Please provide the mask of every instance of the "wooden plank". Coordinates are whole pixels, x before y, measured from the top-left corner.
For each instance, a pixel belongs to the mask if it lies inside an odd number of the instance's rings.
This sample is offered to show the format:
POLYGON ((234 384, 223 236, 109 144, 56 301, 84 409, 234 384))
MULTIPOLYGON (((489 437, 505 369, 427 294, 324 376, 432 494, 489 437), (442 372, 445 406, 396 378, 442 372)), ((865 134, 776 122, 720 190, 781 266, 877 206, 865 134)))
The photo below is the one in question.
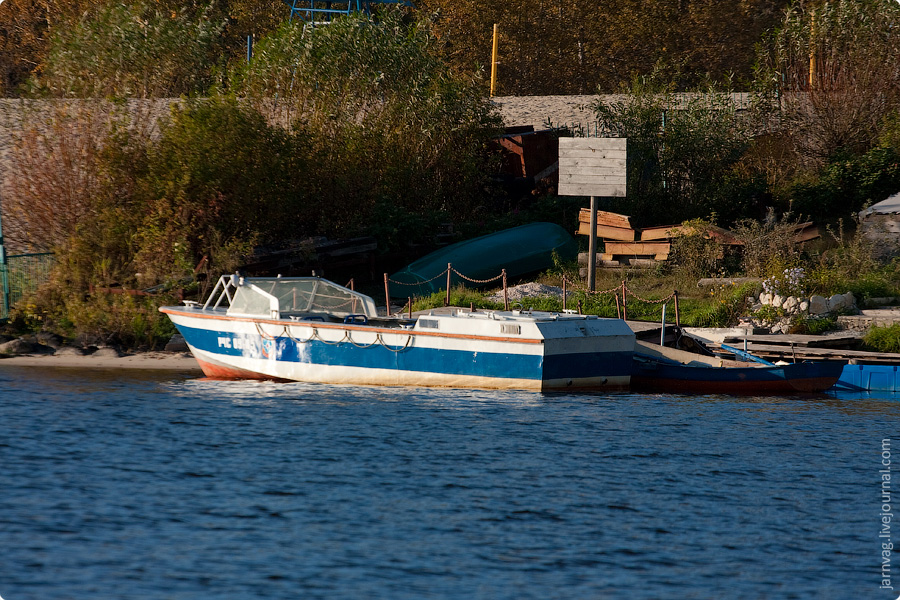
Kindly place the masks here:
MULTIPOLYGON (((597 223, 609 226, 623 228, 632 228, 630 221, 630 216, 620 214, 607 211, 597 210, 596 214, 597 223)), ((590 223, 590 208, 581 208, 579 212, 579 223, 590 223)))
POLYGON ((797 334, 773 334, 771 335, 759 335, 733 336, 725 338, 725 344, 742 343, 745 339, 750 343, 757 343, 767 345, 791 345, 807 347, 834 348, 843 348, 856 345, 860 342, 861 337, 851 334, 823 336, 819 335, 797 334))
POLYGON ((563 196, 588 196, 611 197, 626 197, 626 184, 621 184, 617 185, 613 184, 600 185, 592 184, 565 184, 560 182, 557 193, 563 196))
POLYGON ((627 138, 613 137, 565 137, 559 139, 560 148, 580 148, 603 149, 619 149, 624 151, 627 146, 627 138))
POLYGON ((679 225, 673 225, 669 226, 659 226, 640 229, 640 241, 649 241, 667 239, 671 238, 685 229, 679 225))
MULTIPOLYGON (((604 239, 608 239, 624 241, 634 241, 636 237, 636 232, 632 229, 628 229, 598 224, 596 228, 596 236, 604 239)), ((580 235, 590 235, 590 223, 580 223, 577 232, 580 235)))
POLYGON ((624 175, 594 175, 579 173, 570 173, 568 174, 560 174, 559 179, 560 185, 569 184, 610 185, 626 185, 626 179, 624 175))
POLYGON ((586 158, 564 157, 559 157, 559 165, 562 167, 568 167, 571 169, 596 169, 601 171, 624 172, 626 165, 626 159, 607 159, 601 164, 597 164, 597 161, 592 158, 586 158))
POLYGON ((668 242, 635 242, 631 243, 625 242, 605 242, 606 252, 616 255, 625 255, 634 256, 649 255, 668 254, 672 245, 668 242))
POLYGON ((790 346, 769 344, 748 344, 748 350, 757 356, 782 358, 790 363, 795 358, 799 360, 807 359, 832 360, 843 360, 856 359, 859 363, 872 362, 877 363, 884 362, 896 364, 900 364, 900 354, 867 352, 865 351, 827 348, 815 348, 794 346, 793 350, 790 346))
POLYGON ((792 239, 796 243, 801 243, 819 238, 820 234, 818 227, 809 224, 809 226, 800 229, 794 234, 792 239))
POLYGON ((626 150, 610 149, 595 150, 570 148, 566 150, 561 144, 559 150, 559 157, 560 161, 572 159, 589 159, 595 165, 600 164, 601 161, 610 160, 627 160, 627 154, 626 150))

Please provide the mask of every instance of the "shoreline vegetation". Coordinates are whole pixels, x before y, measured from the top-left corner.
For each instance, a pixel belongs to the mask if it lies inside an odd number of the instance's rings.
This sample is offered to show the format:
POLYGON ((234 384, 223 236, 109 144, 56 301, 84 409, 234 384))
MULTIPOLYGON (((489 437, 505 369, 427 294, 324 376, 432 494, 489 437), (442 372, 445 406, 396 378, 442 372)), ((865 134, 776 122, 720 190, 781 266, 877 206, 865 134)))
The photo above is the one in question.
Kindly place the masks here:
MULTIPOLYGON (((469 4, 455 4, 456 16, 395 8, 338 18, 327 27, 310 28, 238 1, 186 6, 163 2, 84 2, 27 44, 9 58, 40 66, 25 73, 6 66, 5 93, 50 102, 51 109, 27 111, 3 150, 2 217, 7 253, 53 252, 55 265, 49 281, 14 307, 7 332, 52 332, 77 344, 155 349, 175 332, 157 306, 205 297, 218 276, 241 267, 256 248, 283 249, 319 236, 340 240, 364 235, 377 241, 376 263, 409 262, 431 250, 451 230, 455 241, 534 221, 551 221, 573 232, 586 198, 557 197, 551 183, 511 181, 500 176, 503 158, 493 141, 504 131, 499 111, 488 96, 486 73, 461 53, 475 31, 469 4), (235 24, 259 24, 252 61, 241 55, 235 24), (130 100, 156 100, 181 97, 176 106, 143 110, 130 100), (149 290, 149 295, 111 294, 101 290, 149 290)), ((716 53, 682 31, 682 51, 701 62, 652 60, 654 49, 610 80, 582 77, 598 57, 590 54, 576 71, 556 65, 564 78, 586 89, 556 88, 565 92, 616 91, 622 95, 585 107, 603 134, 628 138, 627 197, 610 200, 606 209, 632 216, 637 227, 685 223, 695 234, 679 236, 667 263, 650 272, 626 269, 606 274, 597 287, 608 288, 623 281, 649 300, 681 291, 685 324, 724 326, 743 316, 801 331, 827 330, 829 323, 749 299, 770 292, 799 299, 851 292, 857 300, 900 295, 898 248, 883 248, 854 233, 854 215, 900 189, 900 73, 891 66, 900 51, 900 4, 876 0, 818 6, 758 1, 770 16, 742 30, 744 52, 727 51, 741 79, 726 77, 727 69, 700 69, 716 53), (744 287, 700 291, 695 282, 709 276, 759 278, 772 290, 744 287), (800 220, 814 220, 827 235, 817 242, 795 245, 786 232, 800 220), (744 241, 739 252, 722 251, 703 232, 714 226, 729 228, 744 241), (746 106, 731 101, 733 89, 748 90, 746 106)), ((703 21, 696 6, 670 23, 745 21, 724 9, 703 21)), ((541 79, 508 62, 518 82, 505 92, 554 92, 522 83, 541 79)), ((576 265, 559 265, 538 280, 579 279, 576 265)), ((612 316, 613 302, 584 296, 584 310, 612 316)), ((550 73, 552 53, 521 47, 550 73)), ((544 33, 561 48, 570 47, 562 28, 544 33)), ((615 39, 587 36, 578 49, 615 39)), ((667 25, 665 33, 673 41, 680 36, 667 25)), ((573 127, 559 135, 584 133, 573 127)))

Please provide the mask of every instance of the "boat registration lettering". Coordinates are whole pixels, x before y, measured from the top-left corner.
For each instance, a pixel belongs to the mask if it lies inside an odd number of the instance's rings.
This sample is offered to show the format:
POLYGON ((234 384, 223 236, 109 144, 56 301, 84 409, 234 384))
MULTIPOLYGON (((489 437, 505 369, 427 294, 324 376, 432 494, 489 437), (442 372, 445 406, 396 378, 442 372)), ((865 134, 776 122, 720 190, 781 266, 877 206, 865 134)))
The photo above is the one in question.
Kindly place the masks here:
MULTIPOLYGON (((231 338, 227 337, 218 337, 218 347, 223 348, 232 348, 232 342, 231 338)), ((237 341, 239 340, 234 340, 237 341)))

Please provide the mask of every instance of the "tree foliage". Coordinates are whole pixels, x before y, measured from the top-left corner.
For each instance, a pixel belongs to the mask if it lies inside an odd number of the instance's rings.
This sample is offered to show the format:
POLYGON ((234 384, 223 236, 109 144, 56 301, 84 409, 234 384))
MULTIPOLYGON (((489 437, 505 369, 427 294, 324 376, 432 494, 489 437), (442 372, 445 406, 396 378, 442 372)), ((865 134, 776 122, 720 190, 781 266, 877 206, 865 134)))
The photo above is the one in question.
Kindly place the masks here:
POLYGON ((883 120, 900 107, 900 72, 895 66, 900 51, 900 5, 892 0, 837 0, 814 3, 798 3, 792 6, 774 37, 764 48, 758 80, 778 104, 777 118, 782 129, 790 136, 802 158, 819 164, 840 152, 864 153, 876 145, 883 120))
POLYGON ((416 4, 423 10, 439 14, 437 29, 449 60, 457 68, 467 70, 490 64, 492 27, 496 22, 500 29, 499 94, 506 95, 584 94, 616 91, 637 76, 648 74, 662 66, 686 88, 696 86, 707 78, 723 79, 730 75, 746 79, 751 78, 755 45, 765 31, 776 24, 788 0, 744 0, 740 2, 723 2, 719 0, 611 0, 600 3, 581 0, 527 0, 515 3, 486 3, 470 0, 425 0, 416 4))
POLYGON ((35 92, 61 97, 123 97, 132 98, 173 97, 205 91, 213 82, 213 73, 224 23, 215 19, 214 3, 193 11, 189 8, 173 9, 147 0, 132 4, 109 3, 87 12, 70 27, 54 29, 52 33, 46 60, 35 83, 35 92))
POLYGON ((627 170, 628 196, 617 204, 618 211, 635 216, 643 224, 677 223, 686 220, 716 216, 730 223, 749 209, 753 194, 760 190, 762 184, 754 177, 743 174, 738 168, 738 163, 751 144, 752 136, 748 122, 739 114, 731 95, 708 87, 686 97, 674 94, 670 87, 660 86, 645 80, 637 80, 629 94, 614 102, 597 101, 593 106, 600 126, 610 134, 628 139, 628 159, 627 170))
POLYGON ((329 229, 351 231, 383 209, 386 202, 412 213, 444 213, 458 217, 469 214, 477 201, 488 173, 486 143, 499 129, 499 119, 474 78, 454 74, 437 54, 427 21, 408 19, 399 9, 383 13, 377 21, 359 15, 340 18, 327 27, 304 30, 301 24, 286 24, 259 42, 253 62, 233 79, 233 90, 274 121, 281 122, 307 138, 310 162, 322 176, 315 180, 315 193, 331 205, 329 229))

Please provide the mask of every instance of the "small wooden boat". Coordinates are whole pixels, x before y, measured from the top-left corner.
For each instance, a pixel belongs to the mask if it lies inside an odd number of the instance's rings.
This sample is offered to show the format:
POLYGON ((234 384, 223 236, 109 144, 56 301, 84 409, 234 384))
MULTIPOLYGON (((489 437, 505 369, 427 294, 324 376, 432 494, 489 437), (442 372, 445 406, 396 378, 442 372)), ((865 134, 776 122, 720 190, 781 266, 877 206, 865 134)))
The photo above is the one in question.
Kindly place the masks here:
POLYGON ((593 316, 525 311, 473 311, 458 309, 450 314, 424 314, 411 318, 378 315, 372 298, 318 277, 247 278, 233 276, 221 278, 206 304, 188 303, 160 308, 175 324, 206 375, 211 378, 284 380, 331 384, 400 385, 539 390, 566 389, 619 389, 628 387, 635 336, 624 321, 593 316))
POLYGON ((763 394, 775 394, 824 391, 832 387, 841 376, 844 365, 834 362, 807 362, 779 365, 762 362, 749 363, 701 355, 639 341, 636 341, 631 385, 633 390, 682 393, 763 394))

